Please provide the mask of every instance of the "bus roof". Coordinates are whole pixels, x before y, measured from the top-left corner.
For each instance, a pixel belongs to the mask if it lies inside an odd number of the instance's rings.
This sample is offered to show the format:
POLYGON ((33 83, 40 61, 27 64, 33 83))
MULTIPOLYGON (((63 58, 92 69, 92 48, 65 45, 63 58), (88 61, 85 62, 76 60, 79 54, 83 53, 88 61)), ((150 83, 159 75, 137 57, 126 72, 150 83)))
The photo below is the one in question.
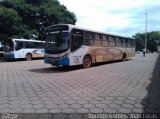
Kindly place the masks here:
POLYGON ((70 30, 74 28, 83 30, 97 33, 109 35, 114 36, 126 38, 135 39, 133 37, 129 37, 115 34, 104 32, 93 30, 84 28, 70 24, 55 24, 57 25, 53 25, 46 28, 49 28, 54 26, 63 25, 68 25, 70 30))
POLYGON ((44 42, 46 41, 37 40, 29 39, 25 39, 21 38, 23 39, 11 38, 12 40, 17 41, 22 41, 35 42, 44 42))

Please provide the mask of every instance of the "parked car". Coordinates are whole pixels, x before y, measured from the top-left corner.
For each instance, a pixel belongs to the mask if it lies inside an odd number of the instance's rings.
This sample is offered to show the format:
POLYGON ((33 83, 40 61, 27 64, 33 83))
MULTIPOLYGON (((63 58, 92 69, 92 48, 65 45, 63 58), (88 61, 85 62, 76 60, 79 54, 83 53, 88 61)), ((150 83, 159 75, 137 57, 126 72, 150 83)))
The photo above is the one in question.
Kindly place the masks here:
POLYGON ((140 51, 136 51, 137 54, 142 54, 144 53, 140 51))
POLYGON ((4 53, 0 51, 0 58, 4 57, 4 53))

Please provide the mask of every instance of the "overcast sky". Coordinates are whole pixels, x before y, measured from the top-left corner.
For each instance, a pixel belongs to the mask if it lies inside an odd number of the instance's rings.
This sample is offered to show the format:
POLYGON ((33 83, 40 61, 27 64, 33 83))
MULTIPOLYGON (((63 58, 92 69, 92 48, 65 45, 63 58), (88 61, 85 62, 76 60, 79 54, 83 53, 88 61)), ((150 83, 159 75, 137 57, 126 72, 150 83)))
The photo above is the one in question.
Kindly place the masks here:
POLYGON ((131 36, 135 34, 135 33, 141 33, 145 32, 145 21, 146 15, 145 17, 145 12, 147 12, 148 20, 148 27, 147 31, 160 31, 160 0, 59 0, 61 4, 65 5, 69 11, 73 12, 76 14, 77 20, 76 25, 82 27, 101 31, 119 34, 120 35, 131 36))

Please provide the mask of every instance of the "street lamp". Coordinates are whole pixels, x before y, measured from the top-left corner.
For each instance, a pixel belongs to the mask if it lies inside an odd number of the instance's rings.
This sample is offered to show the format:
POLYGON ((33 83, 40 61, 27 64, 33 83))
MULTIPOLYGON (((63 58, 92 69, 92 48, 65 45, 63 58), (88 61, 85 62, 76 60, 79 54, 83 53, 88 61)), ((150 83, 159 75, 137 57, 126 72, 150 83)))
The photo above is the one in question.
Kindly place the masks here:
POLYGON ((145 12, 146 17, 145 30, 145 48, 144 51, 145 49, 145 53, 146 55, 147 47, 147 12, 145 12))

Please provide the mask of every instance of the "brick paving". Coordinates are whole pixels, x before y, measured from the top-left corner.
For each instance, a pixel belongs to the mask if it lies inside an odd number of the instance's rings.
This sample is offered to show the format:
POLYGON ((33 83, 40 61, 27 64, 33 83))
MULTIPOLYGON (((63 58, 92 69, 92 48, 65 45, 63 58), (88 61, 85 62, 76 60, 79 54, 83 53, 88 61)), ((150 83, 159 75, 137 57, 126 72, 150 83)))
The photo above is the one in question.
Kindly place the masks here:
POLYGON ((33 114, 34 115, 27 115, 37 118, 59 118, 57 119, 73 118, 77 116, 77 119, 84 118, 84 115, 80 115, 77 113, 160 113, 160 55, 156 54, 147 54, 145 58, 138 54, 132 60, 128 60, 124 62, 113 62, 95 65, 90 68, 84 69, 80 67, 60 68, 54 67, 54 68, 50 65, 44 64, 43 60, 24 61, 4 62, 0 62, 0 113, 62 113, 61 115, 50 115, 52 114, 38 116, 33 114), (68 115, 63 113, 74 113, 76 114, 68 115))

